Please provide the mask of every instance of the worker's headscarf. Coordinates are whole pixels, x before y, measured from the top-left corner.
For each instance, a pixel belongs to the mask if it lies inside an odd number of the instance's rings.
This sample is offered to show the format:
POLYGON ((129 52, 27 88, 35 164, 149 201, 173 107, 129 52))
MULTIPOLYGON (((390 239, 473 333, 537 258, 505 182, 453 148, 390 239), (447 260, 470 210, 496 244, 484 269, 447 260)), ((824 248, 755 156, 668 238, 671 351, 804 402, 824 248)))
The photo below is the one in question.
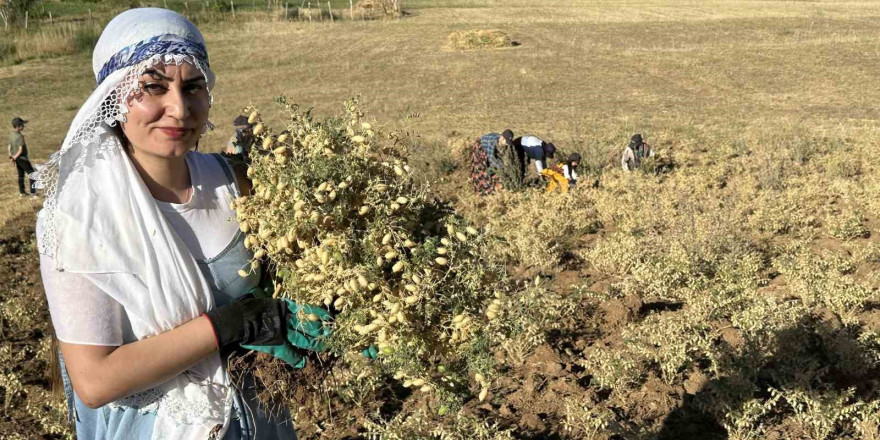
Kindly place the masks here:
POLYGON ((546 157, 550 158, 554 158, 555 153, 556 149, 554 144, 552 143, 547 143, 543 145, 543 150, 546 157))
MULTIPOLYGON (((189 250, 169 225, 127 154, 114 127, 126 119, 128 97, 140 88, 139 77, 153 65, 190 63, 203 73, 210 91, 215 84, 203 38, 197 28, 182 15, 163 9, 145 8, 125 11, 109 22, 98 41, 93 54, 93 66, 97 87, 78 112, 61 147, 34 176, 46 193, 46 200, 38 222, 38 246, 41 254, 52 259, 56 269, 80 274, 123 306, 137 338, 142 339, 168 331, 199 316, 215 306, 210 289, 189 250)), ((233 394, 223 371, 219 355, 215 353, 182 374, 151 390, 115 402, 110 405, 135 408, 157 414, 153 438, 204 440, 218 424, 225 430, 229 423, 233 394)))

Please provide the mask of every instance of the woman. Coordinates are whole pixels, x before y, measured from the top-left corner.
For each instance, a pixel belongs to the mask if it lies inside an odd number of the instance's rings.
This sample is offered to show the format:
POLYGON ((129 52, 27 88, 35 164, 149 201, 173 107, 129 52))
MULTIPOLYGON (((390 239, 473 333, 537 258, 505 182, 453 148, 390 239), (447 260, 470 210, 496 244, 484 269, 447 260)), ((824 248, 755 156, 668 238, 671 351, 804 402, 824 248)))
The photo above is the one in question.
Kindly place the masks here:
POLYGON ((537 173, 540 175, 547 166, 547 159, 553 159, 556 151, 554 144, 546 142, 535 136, 529 135, 517 138, 512 142, 517 152, 520 164, 522 177, 525 178, 527 166, 530 160, 534 160, 537 173))
POLYGON ((644 142, 641 134, 634 134, 631 138, 630 144, 624 150, 621 160, 621 166, 623 170, 628 172, 640 168, 642 159, 648 157, 653 157, 654 153, 650 146, 644 142))
POLYGON ((98 85, 75 118, 62 147, 37 174, 38 183, 47 189, 47 200, 39 216, 37 232, 42 275, 54 327, 59 341, 69 406, 76 421, 77 439, 292 439, 296 437, 287 413, 272 419, 255 401, 253 388, 235 389, 225 372, 225 355, 246 343, 266 348, 287 347, 292 316, 287 301, 242 296, 259 284, 259 269, 241 278, 236 271, 250 268, 250 257, 229 204, 238 194, 235 175, 221 157, 193 152, 207 126, 214 78, 201 34, 186 18, 171 11, 150 8, 129 10, 112 19, 103 32, 93 53, 93 67, 98 85))
POLYGON ((235 130, 233 136, 229 139, 225 153, 229 155, 234 155, 238 154, 243 155, 246 153, 246 148, 250 145, 252 137, 252 125, 248 120, 248 116, 244 115, 240 115, 234 119, 233 123, 235 130))
POLYGON ((548 185, 546 189, 546 193, 553 193, 558 187, 562 193, 567 193, 569 189, 577 184, 578 176, 576 171, 579 165, 581 158, 579 153, 572 153, 564 163, 557 164, 552 167, 544 169, 541 173, 542 176, 546 177, 548 181, 548 185))
POLYGON ((478 139, 472 144, 470 157, 471 161, 471 173, 469 179, 473 186, 476 194, 481 195, 487 195, 492 193, 496 189, 497 183, 497 178, 495 174, 497 167, 492 165, 500 165, 500 160, 496 154, 496 147, 498 140, 498 134, 487 134, 478 139))

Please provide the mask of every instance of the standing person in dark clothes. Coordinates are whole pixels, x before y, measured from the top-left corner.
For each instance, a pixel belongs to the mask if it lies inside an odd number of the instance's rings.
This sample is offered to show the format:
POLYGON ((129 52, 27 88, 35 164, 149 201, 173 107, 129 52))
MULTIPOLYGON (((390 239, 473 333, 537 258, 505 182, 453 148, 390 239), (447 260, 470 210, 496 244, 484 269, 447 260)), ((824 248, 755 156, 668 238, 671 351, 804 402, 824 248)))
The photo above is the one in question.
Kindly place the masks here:
POLYGON ((34 169, 28 158, 28 149, 22 132, 27 121, 19 117, 12 118, 12 130, 9 135, 9 144, 8 151, 9 157, 13 165, 17 168, 18 174, 18 181, 20 196, 24 197, 28 195, 25 189, 24 181, 27 174, 29 182, 30 195, 35 197, 35 181, 29 177, 34 171, 34 169))
POLYGON ((555 146, 551 143, 546 142, 532 135, 527 135, 513 140, 514 148, 516 149, 520 163, 522 177, 525 176, 527 164, 530 160, 534 160, 537 172, 540 175, 543 170, 547 167, 547 159, 555 156, 555 146))

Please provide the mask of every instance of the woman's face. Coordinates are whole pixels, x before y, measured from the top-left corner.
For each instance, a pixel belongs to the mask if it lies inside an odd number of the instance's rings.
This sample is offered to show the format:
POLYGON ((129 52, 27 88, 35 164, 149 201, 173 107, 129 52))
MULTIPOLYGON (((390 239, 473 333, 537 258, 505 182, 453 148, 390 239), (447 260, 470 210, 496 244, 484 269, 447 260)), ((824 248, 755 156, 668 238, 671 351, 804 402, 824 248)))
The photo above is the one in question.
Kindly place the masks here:
POLYGON ((139 89, 126 100, 129 111, 121 128, 134 150, 133 154, 156 156, 165 158, 178 157, 195 148, 208 119, 210 100, 205 79, 201 72, 188 62, 177 65, 158 64, 144 73, 139 79, 139 89))

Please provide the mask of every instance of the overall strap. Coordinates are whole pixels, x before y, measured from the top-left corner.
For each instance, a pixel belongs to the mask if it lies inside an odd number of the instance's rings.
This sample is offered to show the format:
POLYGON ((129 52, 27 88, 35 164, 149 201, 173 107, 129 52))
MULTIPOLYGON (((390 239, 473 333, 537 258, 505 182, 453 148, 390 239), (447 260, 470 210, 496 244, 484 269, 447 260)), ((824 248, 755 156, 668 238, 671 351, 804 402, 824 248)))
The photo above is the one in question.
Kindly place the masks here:
POLYGON ((229 165, 226 161, 221 155, 216 153, 212 153, 211 156, 214 157, 220 166, 233 190, 233 194, 235 198, 240 197, 238 186, 236 183, 233 173, 229 165))
POLYGON ((250 196, 252 187, 251 182, 246 173, 247 168, 244 163, 233 165, 231 165, 221 154, 215 153, 210 154, 219 162, 228 180, 233 185, 233 193, 236 198, 242 196, 250 196))

